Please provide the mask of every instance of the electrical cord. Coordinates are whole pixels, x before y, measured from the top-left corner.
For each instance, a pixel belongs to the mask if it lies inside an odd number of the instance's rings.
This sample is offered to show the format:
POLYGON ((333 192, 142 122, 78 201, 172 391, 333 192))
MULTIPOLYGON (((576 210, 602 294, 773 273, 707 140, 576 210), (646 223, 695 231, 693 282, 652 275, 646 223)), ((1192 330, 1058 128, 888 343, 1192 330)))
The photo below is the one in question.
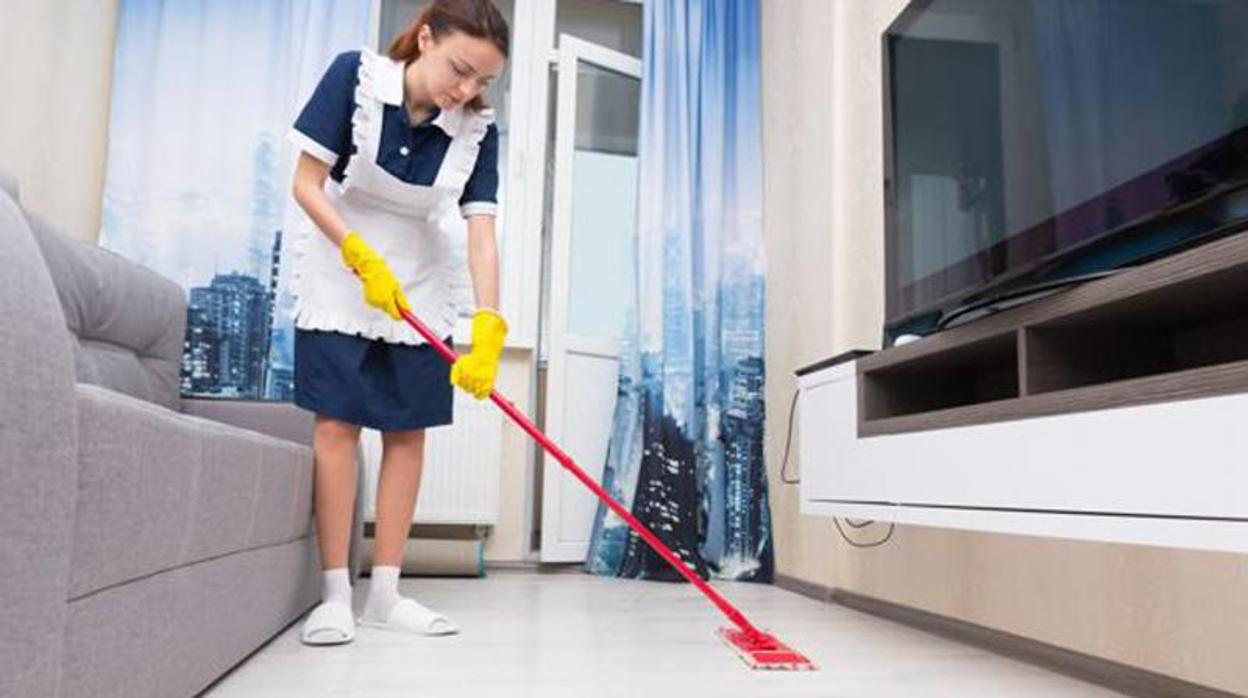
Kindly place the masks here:
MULTIPOLYGON (((855 548, 872 548, 881 546, 888 542, 892 537, 895 530, 895 523, 890 522, 884 537, 879 540, 866 543, 853 540, 846 533, 842 527, 840 521, 837 517, 833 517, 833 523, 839 533, 846 543, 855 548)), ((851 524, 847 518, 846 523, 852 527, 860 529, 877 522, 869 520, 862 522, 858 525, 851 524)))
POLYGON ((790 451, 793 432, 794 415, 799 395, 801 390, 795 388, 791 402, 788 419, 788 425, 785 449, 780 474, 780 478, 783 483, 789 485, 801 484, 801 480, 800 476, 794 479, 789 479, 786 474, 790 451))
MULTIPOLYGON (((801 476, 790 479, 787 475, 787 469, 791 448, 795 412, 800 394, 800 390, 795 390, 791 401, 788 419, 788 424, 785 447, 780 474, 781 481, 787 485, 801 484, 801 476)), ((890 540, 895 530, 895 524, 890 521, 887 532, 881 540, 865 543, 854 540, 848 536, 842 527, 840 519, 833 517, 833 522, 836 528, 846 543, 855 548, 870 548, 882 546, 890 540)), ((858 520, 846 518, 844 521, 846 525, 855 530, 862 530, 876 523, 874 520, 858 520)))
POLYGON ((1067 287, 1121 273, 1122 269, 1110 269, 1036 284, 1009 291, 990 298, 970 303, 947 313, 942 316, 937 323, 934 330, 941 330, 947 328, 953 320, 975 311, 984 310, 995 312, 1000 309, 995 307, 1005 302, 1041 293, 1060 290, 1067 287))

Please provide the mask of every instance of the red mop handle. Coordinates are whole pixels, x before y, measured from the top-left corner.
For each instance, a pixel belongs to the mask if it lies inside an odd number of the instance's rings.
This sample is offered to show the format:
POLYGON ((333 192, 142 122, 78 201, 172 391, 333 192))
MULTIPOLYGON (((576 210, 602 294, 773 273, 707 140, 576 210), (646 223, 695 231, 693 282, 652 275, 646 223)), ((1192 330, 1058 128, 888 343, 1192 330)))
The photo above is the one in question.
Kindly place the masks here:
MULTIPOLYGON (((671 550, 626 509, 591 478, 565 453, 496 390, 491 390, 490 399, 541 445, 652 547, 657 552, 721 610, 725 616, 751 637, 760 635, 761 631, 754 627, 739 610, 733 606, 693 571, 671 550)), ((399 311, 407 322, 449 363, 453 364, 458 357, 434 333, 409 311, 400 307, 399 311)))

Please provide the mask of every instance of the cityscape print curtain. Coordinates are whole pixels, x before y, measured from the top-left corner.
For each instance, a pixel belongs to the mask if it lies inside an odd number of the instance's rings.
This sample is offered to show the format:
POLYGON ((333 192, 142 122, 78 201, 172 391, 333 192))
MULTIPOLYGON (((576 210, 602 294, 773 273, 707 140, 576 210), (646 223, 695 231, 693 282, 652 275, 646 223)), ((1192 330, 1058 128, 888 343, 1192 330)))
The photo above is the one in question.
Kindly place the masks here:
POLYGON ((302 215, 289 193, 296 153, 285 138, 291 122, 336 53, 365 45, 369 34, 369 2, 333 0, 121 0, 114 62, 109 146, 100 244, 175 280, 188 291, 188 312, 181 381, 183 395, 290 400, 293 388, 293 306, 281 253, 283 230, 293 230, 302 215))
MULTIPOLYGON (((764 392, 764 270, 761 234, 762 204, 758 5, 756 0, 653 0, 645 3, 638 232, 636 261, 637 303, 625 335, 616 408, 603 485, 705 578, 771 582, 774 568, 769 504, 763 456, 764 392)), ((596 574, 666 580, 681 578, 613 513, 599 506, 585 569, 596 574)))

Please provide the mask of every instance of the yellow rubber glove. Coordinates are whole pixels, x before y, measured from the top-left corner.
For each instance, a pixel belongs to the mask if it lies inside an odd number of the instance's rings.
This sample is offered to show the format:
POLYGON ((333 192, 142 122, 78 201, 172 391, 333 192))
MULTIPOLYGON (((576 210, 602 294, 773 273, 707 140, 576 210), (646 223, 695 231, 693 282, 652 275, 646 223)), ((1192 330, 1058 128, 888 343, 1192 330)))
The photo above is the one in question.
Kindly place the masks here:
POLYGON ((364 286, 364 298, 367 304, 384 311, 394 319, 401 319, 399 308, 410 310, 410 306, 402 292, 401 286, 392 273, 383 258, 375 251, 354 231, 349 231, 342 243, 340 250, 343 262, 359 277, 364 286))
POLYGON ((498 312, 483 308, 478 310, 474 316, 472 328, 472 349, 469 354, 459 357, 452 366, 450 376, 451 383, 462 388, 472 394, 478 400, 488 397, 492 391, 497 374, 498 366, 508 328, 505 320, 498 312))

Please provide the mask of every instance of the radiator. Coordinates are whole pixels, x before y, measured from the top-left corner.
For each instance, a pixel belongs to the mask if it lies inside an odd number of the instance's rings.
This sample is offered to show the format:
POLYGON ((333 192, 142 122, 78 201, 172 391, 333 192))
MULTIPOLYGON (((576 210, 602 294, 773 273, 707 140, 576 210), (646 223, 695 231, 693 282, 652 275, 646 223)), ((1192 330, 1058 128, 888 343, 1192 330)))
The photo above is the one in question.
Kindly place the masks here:
MULTIPOLYGON (((455 395, 454 424, 430 429, 426 432, 424 469, 420 492, 413 521, 419 524, 461 524, 494 525, 498 518, 500 487, 499 472, 501 456, 502 414, 489 400, 478 401, 463 395, 455 395)), ((376 495, 382 455, 381 433, 365 428, 361 438, 365 476, 365 520, 376 520, 376 495)))

